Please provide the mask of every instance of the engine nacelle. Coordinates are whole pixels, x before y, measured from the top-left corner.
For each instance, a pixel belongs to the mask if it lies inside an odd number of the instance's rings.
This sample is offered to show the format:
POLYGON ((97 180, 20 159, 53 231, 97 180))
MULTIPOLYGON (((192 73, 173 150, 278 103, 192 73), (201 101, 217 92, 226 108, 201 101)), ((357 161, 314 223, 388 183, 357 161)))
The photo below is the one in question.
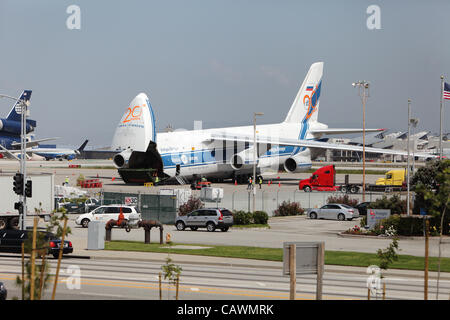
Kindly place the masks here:
POLYGON ((250 148, 248 149, 233 155, 230 160, 231 166, 234 170, 236 170, 249 169, 253 167, 254 163, 253 158, 254 160, 253 151, 253 150, 254 149, 250 148))
POLYGON ((311 160, 310 152, 308 148, 306 150, 291 157, 285 160, 283 167, 284 167, 285 171, 292 173, 297 172, 301 172, 305 170, 310 169, 312 165, 311 160))
POLYGON ((132 150, 128 149, 127 149, 115 155, 113 159, 114 165, 118 168, 128 168, 129 166, 129 160, 133 152, 132 150))
MULTIPOLYGON (((20 135, 21 133, 21 123, 20 121, 16 121, 5 119, 0 119, 0 131, 2 131, 14 134, 20 135)), ((33 131, 34 127, 27 120, 26 128, 26 132, 29 133, 33 131)))

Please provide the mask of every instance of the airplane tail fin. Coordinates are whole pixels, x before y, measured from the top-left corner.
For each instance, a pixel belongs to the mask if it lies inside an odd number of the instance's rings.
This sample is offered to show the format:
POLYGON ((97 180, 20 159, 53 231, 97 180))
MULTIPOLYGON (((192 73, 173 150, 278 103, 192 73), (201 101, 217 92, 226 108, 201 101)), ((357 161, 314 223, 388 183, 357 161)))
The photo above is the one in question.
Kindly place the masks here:
POLYGON ((84 142, 77 150, 79 152, 83 151, 87 144, 89 140, 87 138, 84 142))
POLYGON ((131 149, 135 151, 147 152, 146 151, 151 141, 156 142, 156 130, 154 113, 148 97, 145 93, 140 93, 132 100, 122 117, 117 127, 113 138, 112 145, 112 150, 120 150, 131 149))
POLYGON ((317 121, 318 117, 319 101, 322 83, 323 67, 323 62, 317 62, 312 64, 286 117, 284 121, 286 123, 297 123, 302 125, 302 131, 305 127, 305 134, 308 126, 308 122, 313 121, 317 121))
MULTIPOLYGON (((15 109, 18 103, 18 100, 13 106, 8 115, 6 119, 14 121, 21 121, 21 115, 17 113, 15 109)), ((20 100, 29 101, 31 97, 32 91, 33 90, 24 90, 21 95, 20 98, 20 100)))

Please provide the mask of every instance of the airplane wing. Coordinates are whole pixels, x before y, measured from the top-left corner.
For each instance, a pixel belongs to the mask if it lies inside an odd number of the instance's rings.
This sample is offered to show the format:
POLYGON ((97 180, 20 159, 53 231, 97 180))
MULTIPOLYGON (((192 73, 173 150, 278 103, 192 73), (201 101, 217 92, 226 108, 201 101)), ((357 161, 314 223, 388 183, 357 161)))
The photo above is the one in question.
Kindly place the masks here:
MULTIPOLYGON (((58 139, 60 139, 56 137, 54 138, 47 138, 35 140, 29 141, 27 141, 26 146, 26 148, 34 147, 39 145, 39 143, 52 140, 58 139)), ((21 143, 19 142, 14 142, 10 145, 13 147, 20 147, 21 145, 21 143)))
MULTIPOLYGON (((330 149, 339 150, 358 151, 362 152, 364 147, 360 146, 341 144, 335 144, 313 140, 305 140, 307 139, 299 140, 282 138, 264 137, 259 136, 255 141, 260 144, 282 145, 303 147, 312 148, 330 149)), ((211 140, 234 141, 241 142, 254 143, 253 139, 254 138, 236 135, 227 135, 218 133, 220 134, 211 134, 211 140)), ((375 153, 407 156, 408 155, 407 151, 390 149, 385 149, 369 147, 365 147, 365 153, 375 153)), ((415 152, 414 157, 434 158, 439 156, 428 153, 423 153, 415 152)))
MULTIPOLYGON (((321 129, 311 130, 310 132, 314 134, 325 134, 329 135, 334 134, 344 134, 359 133, 363 133, 364 130, 359 128, 355 129, 349 128, 328 128, 326 129, 321 129)), ((380 129, 365 129, 365 132, 369 133, 374 132, 381 132, 387 130, 384 128, 380 129)))
POLYGON ((1 150, 2 149, 0 152, 2 154, 7 154, 7 155, 20 161, 20 159, 12 152, 11 152, 7 149, 1 145, 0 146, 1 150))

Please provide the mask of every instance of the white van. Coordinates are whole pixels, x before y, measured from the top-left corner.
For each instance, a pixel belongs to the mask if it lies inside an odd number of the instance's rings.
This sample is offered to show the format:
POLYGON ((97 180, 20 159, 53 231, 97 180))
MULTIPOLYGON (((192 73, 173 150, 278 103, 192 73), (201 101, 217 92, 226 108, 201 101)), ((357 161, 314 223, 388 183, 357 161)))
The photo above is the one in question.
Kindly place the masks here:
POLYGON ((105 205, 97 208, 88 213, 83 214, 79 216, 75 221, 76 224, 81 226, 87 228, 90 221, 101 221, 106 222, 112 219, 117 220, 119 216, 121 207, 124 217, 124 219, 129 220, 130 214, 134 214, 140 215, 133 206, 117 205, 105 205))

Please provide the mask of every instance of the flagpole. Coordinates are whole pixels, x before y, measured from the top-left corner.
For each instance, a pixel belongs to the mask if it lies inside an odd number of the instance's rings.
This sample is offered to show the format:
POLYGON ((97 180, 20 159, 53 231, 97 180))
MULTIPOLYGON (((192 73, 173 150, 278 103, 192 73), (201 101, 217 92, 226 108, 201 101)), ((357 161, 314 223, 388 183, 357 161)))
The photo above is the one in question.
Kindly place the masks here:
POLYGON ((442 146, 443 134, 442 129, 443 131, 443 125, 442 121, 443 117, 442 118, 443 108, 443 102, 444 84, 444 77, 445 76, 441 75, 441 91, 440 110, 440 133, 439 148, 439 152, 440 158, 442 161, 443 151, 442 146))

